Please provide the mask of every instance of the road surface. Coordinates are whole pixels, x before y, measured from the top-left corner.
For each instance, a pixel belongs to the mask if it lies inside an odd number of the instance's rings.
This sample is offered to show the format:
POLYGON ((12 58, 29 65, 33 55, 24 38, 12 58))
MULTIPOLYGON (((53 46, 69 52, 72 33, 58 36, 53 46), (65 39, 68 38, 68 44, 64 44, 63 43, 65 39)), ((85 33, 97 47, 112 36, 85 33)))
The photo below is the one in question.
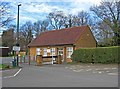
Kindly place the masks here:
POLYGON ((68 64, 60 65, 48 65, 38 66, 30 65, 30 66, 27 64, 21 64, 22 68, 21 71, 18 70, 17 69, 13 71, 7 71, 3 72, 3 77, 2 81, 3 85, 1 86, 6 87, 118 87, 118 70, 117 65, 89 65, 85 64, 81 65, 66 65, 68 64), (13 75, 18 71, 20 72, 15 76, 6 78, 4 77, 8 76, 12 76, 13 75))

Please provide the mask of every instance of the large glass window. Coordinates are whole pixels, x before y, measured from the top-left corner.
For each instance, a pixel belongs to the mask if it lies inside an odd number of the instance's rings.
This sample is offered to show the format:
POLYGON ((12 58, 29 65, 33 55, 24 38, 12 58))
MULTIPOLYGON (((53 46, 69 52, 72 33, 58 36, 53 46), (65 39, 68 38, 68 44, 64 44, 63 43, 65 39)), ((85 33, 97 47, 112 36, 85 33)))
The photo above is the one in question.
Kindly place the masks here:
POLYGON ((55 56, 55 48, 51 48, 50 50, 50 54, 51 56, 55 56))
POLYGON ((43 48, 43 56, 47 56, 47 48, 43 48))
POLYGON ((40 48, 36 48, 36 55, 40 55, 40 48))
POLYGON ((71 58, 72 52, 73 54, 73 47, 67 47, 67 58, 71 58))

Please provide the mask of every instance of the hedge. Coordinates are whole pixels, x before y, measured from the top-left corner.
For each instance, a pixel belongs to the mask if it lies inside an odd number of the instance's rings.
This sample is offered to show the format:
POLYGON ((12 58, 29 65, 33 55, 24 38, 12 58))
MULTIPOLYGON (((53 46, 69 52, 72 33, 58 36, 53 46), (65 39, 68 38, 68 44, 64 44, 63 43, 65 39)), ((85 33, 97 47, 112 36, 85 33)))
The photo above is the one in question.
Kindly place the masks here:
POLYGON ((118 63, 119 61, 118 60, 119 56, 118 58, 119 55, 118 50, 120 50, 120 47, 116 46, 112 46, 114 47, 104 47, 90 48, 83 48, 75 50, 72 55, 72 60, 76 62, 87 63, 118 63))

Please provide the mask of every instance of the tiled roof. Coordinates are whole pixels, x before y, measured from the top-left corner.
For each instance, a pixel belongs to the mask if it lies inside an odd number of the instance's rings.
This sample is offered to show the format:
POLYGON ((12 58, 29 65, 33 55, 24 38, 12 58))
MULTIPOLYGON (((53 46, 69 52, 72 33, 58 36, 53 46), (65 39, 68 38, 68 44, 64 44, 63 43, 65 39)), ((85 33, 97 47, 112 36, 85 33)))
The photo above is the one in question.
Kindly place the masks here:
POLYGON ((66 28, 58 30, 54 30, 41 33, 38 37, 31 42, 28 46, 48 46, 59 45, 74 44, 77 39, 83 34, 86 29, 90 29, 89 28, 88 26, 79 26, 81 27, 76 27, 66 28))

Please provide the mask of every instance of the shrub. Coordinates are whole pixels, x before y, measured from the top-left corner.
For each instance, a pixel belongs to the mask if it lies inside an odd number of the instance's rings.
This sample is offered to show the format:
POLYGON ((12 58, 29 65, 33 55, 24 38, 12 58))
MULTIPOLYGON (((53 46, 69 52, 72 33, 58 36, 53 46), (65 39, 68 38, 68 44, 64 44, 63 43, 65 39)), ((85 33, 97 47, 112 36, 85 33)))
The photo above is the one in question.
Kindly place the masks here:
POLYGON ((120 47, 116 46, 112 46, 114 47, 104 47, 90 48, 86 48, 78 49, 74 51, 72 56, 72 60, 76 62, 89 63, 118 63, 119 62, 118 57, 119 59, 118 55, 119 57, 118 51, 120 48, 120 47))

